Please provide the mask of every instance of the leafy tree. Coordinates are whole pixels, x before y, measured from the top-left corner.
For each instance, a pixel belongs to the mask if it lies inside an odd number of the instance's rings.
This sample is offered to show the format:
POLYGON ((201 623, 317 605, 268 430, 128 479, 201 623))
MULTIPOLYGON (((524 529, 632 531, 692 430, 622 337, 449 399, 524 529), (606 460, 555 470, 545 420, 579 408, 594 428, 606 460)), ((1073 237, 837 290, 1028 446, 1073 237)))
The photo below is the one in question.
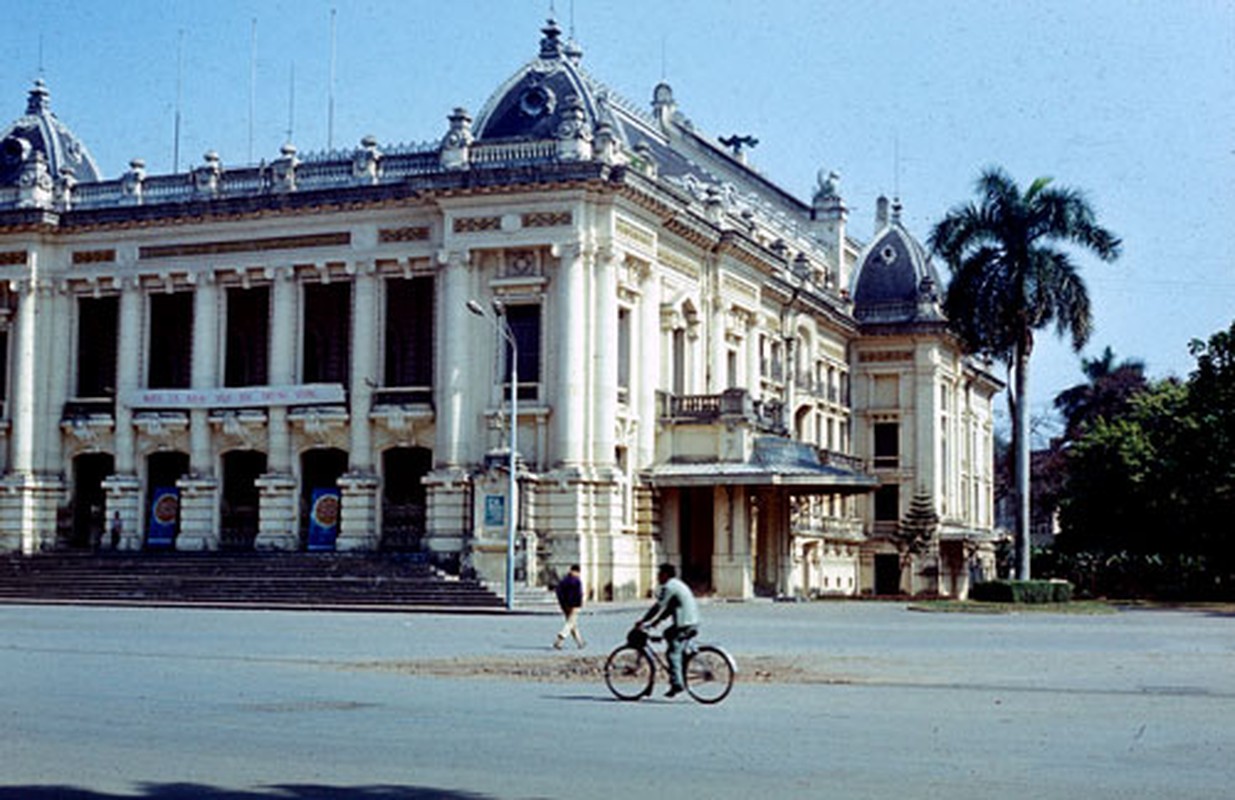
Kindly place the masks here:
POLYGON ((1081 193, 1073 189, 1052 187, 1050 178, 1038 178, 1024 191, 1000 168, 984 170, 976 185, 978 201, 953 208, 933 229, 928 242, 953 271, 944 306, 954 329, 969 350, 1003 361, 1010 371, 1009 404, 1012 419, 1015 486, 1017 499, 1016 532, 1017 553, 1016 576, 1022 580, 1030 577, 1029 413, 1028 376, 1035 332, 1053 324, 1058 335, 1070 335, 1075 350, 1084 346, 1093 328, 1089 295, 1066 245, 1088 250, 1106 262, 1119 256, 1120 239, 1097 223, 1094 211, 1081 193))
POLYGON ((932 496, 924 487, 919 487, 912 498, 905 515, 900 522, 894 536, 894 541, 900 554, 902 572, 911 565, 914 557, 929 551, 940 522, 932 496))
POLYGON ((1081 368, 1088 381, 1072 387, 1058 394, 1054 401, 1055 408, 1064 416, 1066 427, 1065 438, 1074 440, 1099 417, 1113 419, 1127 411, 1130 399, 1146 388, 1145 363, 1139 360, 1124 360, 1116 364, 1113 350, 1108 345, 1098 359, 1082 359, 1081 368))
POLYGON ((1193 423, 1181 437, 1183 448, 1180 458, 1186 460, 1186 480, 1180 480, 1180 492, 1188 501, 1188 523, 1195 539, 1195 547, 1209 559, 1219 592, 1229 595, 1235 592, 1235 505, 1235 321, 1228 330, 1215 333, 1206 343, 1196 339, 1188 346, 1198 364, 1189 377, 1187 411, 1193 423))

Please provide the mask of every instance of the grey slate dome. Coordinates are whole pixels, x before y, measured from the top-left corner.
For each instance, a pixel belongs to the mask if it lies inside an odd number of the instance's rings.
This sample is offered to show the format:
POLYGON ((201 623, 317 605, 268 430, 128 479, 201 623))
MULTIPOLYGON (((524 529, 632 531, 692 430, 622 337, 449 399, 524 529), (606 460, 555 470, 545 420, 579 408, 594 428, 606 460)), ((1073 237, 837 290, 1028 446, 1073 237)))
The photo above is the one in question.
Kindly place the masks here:
POLYGON ((561 125, 576 122, 577 111, 582 110, 582 121, 593 128, 599 120, 600 114, 592 83, 578 65, 582 52, 574 43, 561 40, 561 30, 551 18, 542 30, 539 57, 526 65, 494 93, 480 113, 476 126, 477 139, 554 139, 561 125))
POLYGON ((940 304, 942 284, 926 250, 901 224, 899 203, 894 204, 892 216, 887 216, 887 198, 881 197, 878 201, 876 221, 878 229, 860 260, 854 279, 853 299, 855 317, 862 323, 890 324, 932 322, 945 321, 940 304))
POLYGON ((82 141, 60 121, 50 109, 49 93, 42 79, 37 79, 28 96, 26 113, 11 124, 0 138, 0 185, 15 185, 19 183, 24 167, 33 160, 42 158, 52 179, 56 179, 71 171, 77 182, 95 182, 101 179, 100 171, 82 141))

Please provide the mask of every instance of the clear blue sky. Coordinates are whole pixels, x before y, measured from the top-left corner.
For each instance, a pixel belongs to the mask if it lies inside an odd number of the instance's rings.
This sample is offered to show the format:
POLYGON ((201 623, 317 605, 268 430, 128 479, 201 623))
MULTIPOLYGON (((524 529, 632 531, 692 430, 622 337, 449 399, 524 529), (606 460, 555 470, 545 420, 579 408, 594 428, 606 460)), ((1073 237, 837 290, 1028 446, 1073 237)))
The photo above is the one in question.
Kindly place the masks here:
MULTIPOLYGON (((1082 259, 1094 302, 1096 329, 1086 356, 1111 346, 1118 356, 1143 359, 1152 377, 1185 376, 1193 365, 1186 343, 1230 326, 1235 311, 1235 0, 681 0, 555 0, 557 16, 582 44, 586 69, 625 97, 646 105, 656 82, 667 78, 684 113, 706 134, 750 133, 760 138, 751 163, 797 195, 808 199, 821 166, 840 172, 855 236, 870 235, 875 197, 900 193, 908 225, 921 239, 949 208, 972 197, 973 180, 984 166, 1001 165, 1024 185, 1043 174, 1086 192, 1103 222, 1124 239, 1124 257, 1113 265, 1082 259)), ((178 51, 182 53, 180 168, 198 163, 206 149, 218 150, 226 166, 249 161, 251 63, 257 64, 252 159, 273 159, 289 132, 302 153, 326 148, 332 8, 336 30, 334 145, 350 149, 369 132, 388 144, 439 139, 453 106, 477 110, 500 83, 534 55, 550 0, 267 0, 62 0, 9 4, 0 51, 0 118, 18 117, 41 61, 56 113, 83 138, 108 178, 120 175, 132 157, 143 157, 152 173, 171 171, 178 51), (251 61, 253 19, 256 23, 256 62, 251 61)), ((1081 380, 1078 357, 1047 333, 1035 353, 1031 394, 1035 411, 1045 411, 1055 393, 1081 380)))

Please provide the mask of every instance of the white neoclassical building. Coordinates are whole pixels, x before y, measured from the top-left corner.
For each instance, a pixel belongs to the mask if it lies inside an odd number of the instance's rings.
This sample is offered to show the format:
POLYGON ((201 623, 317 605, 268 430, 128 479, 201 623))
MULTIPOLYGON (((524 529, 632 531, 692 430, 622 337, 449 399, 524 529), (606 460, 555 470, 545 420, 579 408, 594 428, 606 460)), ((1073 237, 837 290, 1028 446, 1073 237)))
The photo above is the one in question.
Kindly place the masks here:
POLYGON ((269 165, 232 167, 212 152, 186 174, 148 175, 139 159, 120 178, 104 179, 81 142, 51 113, 47 87, 36 82, 25 112, 0 139, 0 389, 0 549, 28 553, 67 548, 419 552, 446 570, 472 570, 497 585, 505 579, 510 373, 517 366, 518 581, 545 586, 577 561, 595 599, 643 596, 660 560, 674 561, 695 586, 725 597, 924 591, 964 594, 972 577, 993 571, 992 400, 1001 383, 960 351, 940 312, 940 282, 923 249, 901 224, 898 206, 882 201, 872 242, 853 239, 835 176, 822 176, 812 201, 803 202, 746 166, 737 141, 722 147, 685 120, 668 85, 655 86, 651 107, 639 108, 592 79, 581 65, 582 51, 550 20, 534 58, 500 85, 475 116, 456 108, 440 143, 388 149, 368 136, 353 151, 301 156, 289 143, 269 165), (892 536, 916 492, 930 496, 941 522, 929 552, 902 563, 892 536), (469 312, 469 300, 491 314, 487 321, 469 312))

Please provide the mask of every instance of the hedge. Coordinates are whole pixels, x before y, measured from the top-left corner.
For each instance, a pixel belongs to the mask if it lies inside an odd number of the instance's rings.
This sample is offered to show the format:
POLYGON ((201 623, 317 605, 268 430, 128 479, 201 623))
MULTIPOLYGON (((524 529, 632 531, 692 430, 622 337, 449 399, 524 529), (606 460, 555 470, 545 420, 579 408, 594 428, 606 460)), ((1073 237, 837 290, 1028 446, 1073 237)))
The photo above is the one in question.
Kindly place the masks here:
POLYGON ((1058 580, 1031 580, 1027 581, 1007 580, 997 580, 975 584, 969 594, 970 600, 992 602, 1033 604, 1050 603, 1066 603, 1072 600, 1073 587, 1069 582, 1058 580))

